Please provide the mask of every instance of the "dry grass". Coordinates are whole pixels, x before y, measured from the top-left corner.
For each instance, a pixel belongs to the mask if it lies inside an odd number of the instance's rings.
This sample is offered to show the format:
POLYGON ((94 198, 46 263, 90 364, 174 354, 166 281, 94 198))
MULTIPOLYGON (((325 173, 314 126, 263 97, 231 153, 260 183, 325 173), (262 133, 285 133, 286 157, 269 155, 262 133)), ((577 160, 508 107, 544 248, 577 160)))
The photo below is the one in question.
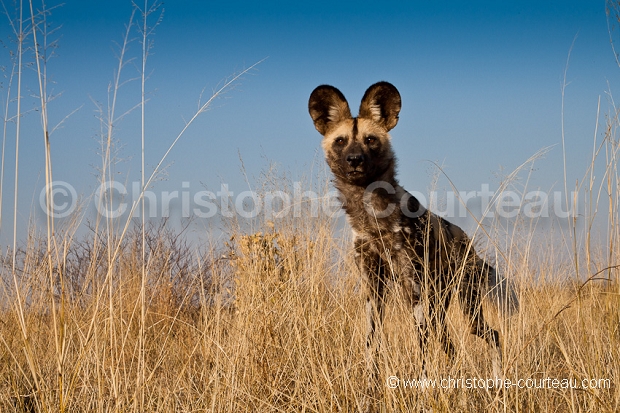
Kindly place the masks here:
MULTIPOLYGON (((365 391, 363 294, 357 269, 349 260, 349 241, 334 236, 334 222, 328 219, 290 219, 253 228, 250 234, 231 228, 231 240, 224 249, 210 251, 199 256, 163 226, 147 229, 145 329, 140 329, 142 255, 139 229, 127 235, 111 271, 107 266, 105 246, 94 247, 89 240, 73 243, 55 269, 54 290, 49 287, 45 245, 33 239, 18 260, 21 310, 14 289, 6 288, 0 326, 0 410, 22 412, 141 411, 137 395, 144 392, 144 411, 245 411, 249 412, 356 411, 365 391), (145 380, 139 380, 139 342, 143 330, 145 380), (50 314, 51 300, 56 302, 57 314, 50 314), (23 311, 23 330, 19 317, 23 311)), ((620 376, 620 312, 618 283, 565 281, 566 264, 539 260, 531 254, 523 258, 535 264, 513 263, 524 270, 515 276, 523 309, 509 320, 492 319, 504 336, 505 379, 519 379, 609 379, 610 388, 585 389, 511 388, 504 390, 437 388, 422 391, 401 386, 395 390, 385 386, 381 402, 386 411, 419 411, 422 407, 436 411, 617 411, 620 405, 617 383, 620 376)), ((381 361, 384 378, 418 379, 419 351, 412 316, 395 293, 390 296, 381 361)), ((463 321, 453 307, 449 323, 459 350, 455 362, 450 362, 435 343, 430 344, 428 379, 490 378, 490 354, 481 340, 464 333, 463 321)))

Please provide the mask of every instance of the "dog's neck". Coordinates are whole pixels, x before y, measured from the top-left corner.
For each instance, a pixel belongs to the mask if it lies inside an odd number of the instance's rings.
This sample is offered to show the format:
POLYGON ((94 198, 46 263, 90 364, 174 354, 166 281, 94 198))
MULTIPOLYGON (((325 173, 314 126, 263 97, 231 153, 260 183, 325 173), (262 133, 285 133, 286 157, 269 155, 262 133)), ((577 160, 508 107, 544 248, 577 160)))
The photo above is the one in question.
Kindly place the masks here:
POLYGON ((399 205, 399 200, 397 199, 403 190, 400 186, 395 176, 394 168, 390 167, 385 172, 372 182, 366 185, 357 185, 338 178, 335 181, 335 187, 338 189, 343 208, 350 219, 352 226, 361 228, 366 227, 372 222, 377 222, 377 220, 389 220, 388 216, 381 218, 373 217, 370 212, 373 208, 382 211, 386 209, 390 204, 399 205), (361 204, 366 207, 360 208, 361 204), (374 207, 370 209, 370 204, 374 207))

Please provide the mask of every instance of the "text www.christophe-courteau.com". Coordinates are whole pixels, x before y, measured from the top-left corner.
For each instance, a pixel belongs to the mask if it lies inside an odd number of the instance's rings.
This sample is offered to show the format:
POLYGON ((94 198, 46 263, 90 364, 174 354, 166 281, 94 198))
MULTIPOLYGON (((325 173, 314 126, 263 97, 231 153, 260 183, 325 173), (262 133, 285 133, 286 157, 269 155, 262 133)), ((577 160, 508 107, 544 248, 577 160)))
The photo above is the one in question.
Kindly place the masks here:
POLYGON ((516 379, 494 378, 456 378, 450 377, 438 379, 411 379, 394 376, 389 376, 386 383, 388 388, 395 389, 484 389, 488 390, 495 389, 509 389, 513 388, 524 389, 607 389, 611 388, 611 379, 606 379, 584 378, 585 379, 569 378, 528 378, 516 379))

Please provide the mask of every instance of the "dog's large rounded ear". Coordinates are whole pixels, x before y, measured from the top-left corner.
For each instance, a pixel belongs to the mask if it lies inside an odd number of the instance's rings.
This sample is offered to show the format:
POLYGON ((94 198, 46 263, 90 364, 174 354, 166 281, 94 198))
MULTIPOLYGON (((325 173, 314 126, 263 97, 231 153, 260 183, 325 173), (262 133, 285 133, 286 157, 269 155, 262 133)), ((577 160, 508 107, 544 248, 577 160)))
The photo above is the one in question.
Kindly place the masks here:
POLYGON ((320 85, 311 94, 308 105, 309 113, 313 120, 315 126, 319 133, 325 135, 332 126, 343 120, 351 118, 349 106, 343 94, 337 89, 328 85, 320 85))
POLYGON ((395 127, 398 122, 401 105, 401 98, 397 89, 391 84, 387 82, 378 82, 367 89, 362 99, 359 112, 359 117, 362 118, 370 119, 384 126, 388 131, 395 127))

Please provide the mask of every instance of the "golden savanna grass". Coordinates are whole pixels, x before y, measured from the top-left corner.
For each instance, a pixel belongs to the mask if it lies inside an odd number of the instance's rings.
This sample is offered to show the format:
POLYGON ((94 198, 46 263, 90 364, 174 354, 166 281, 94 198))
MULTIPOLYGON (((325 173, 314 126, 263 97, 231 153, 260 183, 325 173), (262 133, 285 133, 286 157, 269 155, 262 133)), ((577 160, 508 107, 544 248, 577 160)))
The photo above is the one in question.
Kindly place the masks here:
MULTIPOLYGON (((53 269, 54 281, 50 285, 44 246, 33 239, 19 256, 18 289, 6 288, 0 328, 1 411, 120 411, 245 411, 249 412, 356 411, 364 394, 366 382, 364 354, 365 321, 363 307, 364 297, 358 271, 350 259, 350 242, 329 218, 289 218, 260 225, 247 232, 230 224, 230 240, 225 246, 198 254, 165 226, 147 227, 145 311, 144 327, 140 318, 142 273, 141 228, 126 234, 115 262, 108 263, 108 245, 95 245, 88 239, 70 244, 53 269)), ((545 389, 512 387, 501 392, 478 388, 436 388, 423 391, 405 387, 403 380, 396 390, 385 387, 381 402, 386 411, 419 411, 423 408, 439 411, 616 411, 619 407, 620 310, 618 281, 574 281, 570 262, 556 259, 538 245, 512 244, 519 253, 510 265, 522 305, 520 312, 508 320, 490 317, 504 337, 505 379, 548 379, 605 379, 593 389, 555 389, 549 380, 545 389)), ((396 291, 390 295, 380 362, 384 378, 397 375, 401 380, 419 378, 419 351, 413 318, 396 291)), ((428 355, 428 379, 491 379, 489 350, 481 340, 469 335, 456 310, 451 308, 449 322, 457 347, 457 359, 451 363, 434 340, 428 355)), ((592 256, 592 266, 602 268, 592 256)))
MULTIPOLYGON (((270 219, 260 216, 250 222, 225 221, 225 242, 197 247, 185 241, 185 233, 164 223, 97 217, 86 236, 73 236, 82 222, 78 209, 73 220, 58 221, 49 218, 45 229, 30 227, 27 241, 4 249, 0 266, 0 412, 354 412, 360 409, 366 388, 364 290, 357 267, 351 258, 351 241, 342 223, 326 214, 315 215, 307 198, 297 213, 270 219)), ((469 335, 457 308, 449 309, 449 326, 457 351, 455 361, 449 361, 435 340, 431 340, 427 358, 427 378, 437 385, 423 390, 410 387, 419 375, 421 362, 413 315, 403 304, 397 285, 391 285, 379 362, 384 385, 379 404, 385 412, 454 411, 525 412, 614 412, 620 410, 620 289, 616 266, 620 264, 618 217, 619 200, 617 114, 613 107, 602 139, 594 142, 595 151, 577 190, 587 202, 585 213, 552 231, 535 222, 484 220, 475 237, 493 263, 514 282, 522 306, 519 312, 506 320, 488 308, 489 321, 502 335, 505 379, 521 383, 503 390, 480 388, 481 380, 492 379, 489 349, 481 340, 469 335), (399 379, 397 388, 387 386, 391 375, 399 379), (592 388, 582 388, 583 379, 592 379, 592 388), (579 388, 563 388, 568 381, 579 388)), ((143 93, 146 79, 149 37, 158 20, 159 4, 146 2, 142 8, 137 5, 124 42, 119 45, 119 68, 110 90, 110 106, 101 108, 102 152, 101 182, 113 179, 115 121, 124 116, 114 113, 117 93, 121 90, 132 27, 141 27, 143 93)), ((41 41, 49 12, 25 8, 23 22, 40 22, 26 31, 14 23, 17 45, 3 125, 20 123, 21 74, 23 50, 34 51, 36 63, 46 65, 41 41)), ((37 65, 35 90, 41 91, 38 101, 46 147, 46 185, 52 182, 45 69, 37 65)), ((238 74, 225 81, 172 142, 150 176, 141 176, 143 191, 150 185, 170 151, 198 115, 240 78, 238 74)), ((292 187, 292 180, 270 172, 262 178, 259 194, 292 187)), ((325 198, 330 188, 325 176, 304 187, 325 198)), ((19 126, 15 127, 15 139, 19 142, 19 126)))

